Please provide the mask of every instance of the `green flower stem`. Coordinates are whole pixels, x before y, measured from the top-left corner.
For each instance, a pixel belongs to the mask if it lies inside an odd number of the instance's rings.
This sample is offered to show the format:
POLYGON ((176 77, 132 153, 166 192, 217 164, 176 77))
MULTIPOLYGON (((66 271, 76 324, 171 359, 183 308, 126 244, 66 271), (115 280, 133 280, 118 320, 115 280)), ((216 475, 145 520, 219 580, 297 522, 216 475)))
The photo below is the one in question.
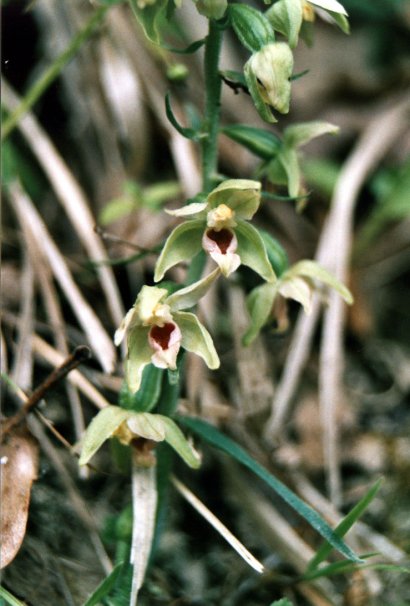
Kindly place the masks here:
POLYGON ((96 10, 93 14, 82 30, 75 35, 67 47, 48 68, 45 72, 33 85, 26 94, 16 109, 9 115, 5 121, 2 129, 1 140, 5 140, 28 110, 34 105, 60 73, 65 66, 76 54, 81 46, 91 35, 103 19, 109 7, 103 6, 96 10))
POLYGON ((203 128, 204 132, 204 138, 202 144, 202 167, 203 189, 204 193, 209 193, 212 189, 214 185, 213 181, 217 172, 218 156, 217 137, 218 139, 220 111, 221 81, 219 74, 218 67, 223 35, 223 30, 216 20, 209 19, 209 30, 205 45, 205 59, 204 63, 205 73, 205 87, 206 93, 205 112, 203 128))

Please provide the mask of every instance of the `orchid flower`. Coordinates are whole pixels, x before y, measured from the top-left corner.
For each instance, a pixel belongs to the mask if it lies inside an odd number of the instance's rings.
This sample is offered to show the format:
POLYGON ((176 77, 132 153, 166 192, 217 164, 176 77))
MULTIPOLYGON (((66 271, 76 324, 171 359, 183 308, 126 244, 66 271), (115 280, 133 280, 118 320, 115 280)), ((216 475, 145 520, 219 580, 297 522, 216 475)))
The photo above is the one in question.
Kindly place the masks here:
POLYGON ((118 406, 107 406, 94 417, 87 429, 82 444, 82 450, 79 462, 80 465, 85 465, 108 438, 116 437, 123 445, 140 445, 139 464, 148 467, 156 463, 151 451, 156 442, 165 441, 177 452, 190 467, 198 468, 200 464, 200 459, 198 454, 187 440, 173 420, 160 414, 140 413, 124 409, 118 406), (138 444, 138 438, 142 441, 138 444))
POLYGON ((315 13, 318 12, 322 18, 330 20, 334 22, 341 28, 344 33, 349 33, 349 24, 347 18, 347 12, 341 3, 336 0, 278 0, 265 14, 274 29, 278 31, 287 37, 289 44, 292 49, 296 47, 298 42, 299 34, 308 34, 305 30, 315 19, 315 13))
POLYGON ((276 282, 268 282, 253 289, 248 297, 247 304, 251 319, 251 323, 243 338, 244 344, 249 345, 256 337, 264 325, 268 322, 275 304, 278 297, 293 299, 303 306, 305 313, 310 314, 313 295, 316 289, 315 281, 322 282, 337 291, 347 303, 351 304, 353 300, 351 292, 331 274, 315 262, 308 260, 304 260, 297 263, 284 272, 276 282))
POLYGON ((219 367, 219 360, 211 336, 195 315, 181 310, 193 307, 206 292, 221 272, 217 269, 201 280, 170 295, 166 289, 152 286, 143 286, 132 308, 128 311, 114 337, 114 342, 118 347, 127 333, 127 356, 125 366, 127 383, 131 392, 135 392, 139 389, 144 368, 150 363, 159 368, 176 369, 177 356, 181 347, 202 357, 209 368, 214 369, 219 367))
POLYGON ((266 280, 274 279, 274 274, 268 259, 263 241, 257 230, 247 222, 255 215, 260 203, 261 184, 254 180, 226 180, 212 191, 203 202, 191 203, 175 211, 168 210, 168 214, 188 219, 184 223, 176 227, 168 237, 157 263, 154 278, 155 282, 161 280, 167 270, 182 261, 191 259, 203 248, 216 263, 224 276, 229 276, 242 264, 251 268, 266 280))

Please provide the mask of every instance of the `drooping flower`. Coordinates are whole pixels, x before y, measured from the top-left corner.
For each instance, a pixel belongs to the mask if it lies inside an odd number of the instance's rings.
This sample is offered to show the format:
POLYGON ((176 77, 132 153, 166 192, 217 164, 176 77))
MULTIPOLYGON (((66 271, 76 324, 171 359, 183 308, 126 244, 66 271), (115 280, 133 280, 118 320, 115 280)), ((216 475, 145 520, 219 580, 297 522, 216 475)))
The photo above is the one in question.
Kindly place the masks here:
POLYGON ((321 282, 338 292, 349 305, 354 301, 350 291, 331 274, 314 261, 305 260, 297 263, 284 272, 277 281, 263 284, 255 288, 250 294, 247 301, 251 322, 249 327, 243 338, 244 344, 249 345, 256 337, 262 328, 269 320, 276 301, 278 297, 293 299, 302 305, 306 313, 310 313, 313 295, 316 289, 315 281, 321 282))
POLYGON ((289 44, 292 49, 297 46, 300 33, 308 44, 312 36, 310 28, 315 20, 316 13, 319 13, 322 18, 332 21, 338 25, 344 33, 349 33, 349 24, 347 18, 347 13, 342 4, 336 0, 278 0, 265 14, 268 19, 275 30, 287 37, 289 44))
POLYGON ((267 257, 264 243, 258 231, 248 222, 255 214, 260 204, 261 183, 249 180, 226 180, 209 194, 204 202, 191 203, 175 211, 166 211, 170 214, 188 219, 172 231, 165 244, 157 263, 154 278, 155 282, 161 280, 166 271, 178 263, 192 258, 203 248, 216 263, 224 276, 228 276, 236 270, 241 263, 250 267, 266 280, 274 279, 274 274, 267 257))
POLYGON ((209 333, 193 313, 182 311, 195 305, 219 275, 218 268, 201 280, 170 295, 166 289, 144 285, 133 306, 127 313, 116 333, 114 339, 115 344, 119 345, 127 333, 127 356, 125 365, 126 379, 131 392, 135 392, 139 389, 144 368, 150 363, 159 368, 176 369, 177 356, 181 347, 202 357, 210 369, 216 369, 219 365, 219 359, 209 333))
POLYGON ((128 445, 132 444, 139 447, 139 464, 145 466, 152 466, 156 462, 151 451, 156 442, 165 441, 177 452, 190 467, 198 468, 200 464, 200 459, 198 454, 187 440, 173 420, 160 414, 140 413, 124 409, 118 406, 107 406, 94 417, 87 429, 83 441, 79 464, 85 466, 88 462, 107 439, 115 437, 123 444, 128 445))

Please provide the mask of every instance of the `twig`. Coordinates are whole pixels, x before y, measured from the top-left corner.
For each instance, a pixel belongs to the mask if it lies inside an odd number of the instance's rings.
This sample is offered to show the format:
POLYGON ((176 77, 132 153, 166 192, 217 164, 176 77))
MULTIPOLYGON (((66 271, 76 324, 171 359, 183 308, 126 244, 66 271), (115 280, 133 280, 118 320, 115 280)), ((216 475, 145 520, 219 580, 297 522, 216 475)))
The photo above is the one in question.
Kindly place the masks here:
POLYGON ((212 525, 215 529, 231 546, 244 560, 245 562, 260 574, 264 572, 264 565, 256 559, 248 550, 230 531, 192 492, 192 491, 175 477, 173 476, 171 480, 173 484, 178 491, 194 508, 199 514, 203 516, 208 523, 212 525))
POLYGON ((12 417, 6 420, 3 426, 3 430, 4 434, 8 433, 13 428, 23 421, 28 414, 45 396, 48 391, 53 388, 56 383, 65 378, 68 373, 90 357, 90 351, 88 347, 84 346, 78 346, 71 355, 67 357, 63 364, 50 373, 50 374, 35 390, 30 397, 26 399, 23 407, 12 417))

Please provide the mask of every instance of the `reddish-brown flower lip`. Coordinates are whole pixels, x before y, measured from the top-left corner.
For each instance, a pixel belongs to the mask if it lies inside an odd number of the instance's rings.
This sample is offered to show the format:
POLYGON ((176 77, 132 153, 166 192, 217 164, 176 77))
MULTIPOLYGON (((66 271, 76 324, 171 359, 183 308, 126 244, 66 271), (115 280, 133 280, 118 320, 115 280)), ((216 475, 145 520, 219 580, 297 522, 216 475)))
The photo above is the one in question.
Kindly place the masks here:
POLYGON ((218 231, 214 229, 208 229, 206 232, 206 236, 211 240, 215 242, 219 249, 222 254, 226 254, 232 242, 234 236, 231 230, 227 229, 228 228, 224 228, 218 231))
POLYGON ((168 349, 170 341, 171 336, 175 329, 176 329, 176 325, 173 323, 167 323, 161 327, 156 325, 152 327, 149 334, 151 339, 156 343, 164 350, 168 349))

